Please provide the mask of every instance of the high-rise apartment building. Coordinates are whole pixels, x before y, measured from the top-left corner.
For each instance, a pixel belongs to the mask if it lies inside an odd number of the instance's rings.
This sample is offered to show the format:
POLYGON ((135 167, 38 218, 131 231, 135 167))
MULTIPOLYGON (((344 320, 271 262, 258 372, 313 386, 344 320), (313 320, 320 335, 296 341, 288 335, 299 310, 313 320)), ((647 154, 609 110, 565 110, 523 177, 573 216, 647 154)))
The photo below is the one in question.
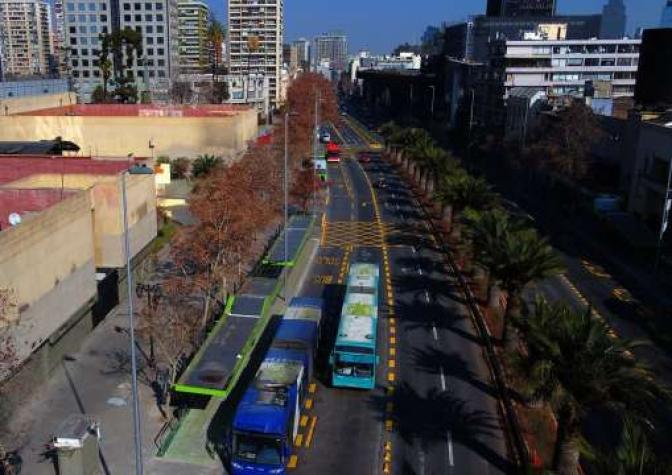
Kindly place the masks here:
POLYGON ((53 47, 52 43, 50 6, 46 1, 38 0, 0 0, 0 49, 3 74, 5 78, 21 76, 44 75, 49 74, 52 63, 53 47))
POLYGON ((605 39, 619 39, 624 37, 626 26, 626 9, 623 0, 610 0, 603 8, 601 27, 600 34, 600 38, 605 39))
POLYGON ((347 39, 344 34, 335 32, 316 36, 314 40, 312 52, 312 62, 314 67, 320 66, 328 61, 332 70, 339 71, 345 71, 347 64, 347 39))
POLYGON ((661 18, 661 22, 660 26, 663 28, 672 28, 672 0, 667 0, 666 4, 663 8, 661 18))
POLYGON ((514 17, 555 16, 556 0, 488 0, 487 5, 487 16, 514 17))
POLYGON ((189 74, 205 72, 208 68, 210 54, 208 36, 208 25, 210 13, 209 7, 204 1, 198 0, 178 0, 179 38, 179 60, 180 72, 189 74))
POLYGON ((281 101, 280 92, 281 69, 283 58, 283 37, 284 31, 283 0, 228 0, 228 46, 227 50, 229 70, 229 74, 233 76, 265 75, 268 79, 270 102, 272 108, 277 107, 281 101))
POLYGON ((308 71, 310 67, 311 53, 311 46, 310 41, 304 38, 300 38, 292 43, 292 47, 295 48, 297 57, 298 66, 304 70, 304 71, 308 71))
MULTIPOLYGON (((154 0, 150 1, 130 0, 65 0, 65 41, 68 70, 76 85, 81 99, 87 102, 96 86, 102 85, 102 76, 99 63, 99 56, 101 44, 99 35, 130 28, 142 34, 142 56, 136 54, 132 67, 126 73, 135 78, 139 90, 161 95, 167 93, 173 77, 177 74, 178 62, 178 16, 176 0, 154 0)), ((115 63, 126 62, 122 52, 121 58, 111 53, 109 59, 115 63)))

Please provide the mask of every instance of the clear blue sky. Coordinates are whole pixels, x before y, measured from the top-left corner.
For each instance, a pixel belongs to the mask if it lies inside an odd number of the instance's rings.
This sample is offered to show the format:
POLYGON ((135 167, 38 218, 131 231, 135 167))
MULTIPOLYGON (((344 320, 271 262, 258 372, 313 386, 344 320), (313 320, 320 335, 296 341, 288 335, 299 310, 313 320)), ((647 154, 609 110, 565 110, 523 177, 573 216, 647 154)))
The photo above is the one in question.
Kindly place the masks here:
MULTIPOLYGON (((354 52, 365 48, 377 53, 387 53, 400 43, 407 42, 417 42, 427 25, 461 20, 472 14, 484 13, 486 0, 285 0, 285 20, 286 24, 285 41, 290 41, 302 36, 308 38, 325 31, 337 29, 345 32, 348 36, 350 52, 354 52)), ((633 32, 637 26, 649 27, 657 26, 665 0, 624 0, 628 16, 627 32, 633 32)), ((559 13, 599 13, 607 0, 557 0, 559 13)), ((226 21, 226 0, 208 0, 217 17, 224 22, 226 21)))

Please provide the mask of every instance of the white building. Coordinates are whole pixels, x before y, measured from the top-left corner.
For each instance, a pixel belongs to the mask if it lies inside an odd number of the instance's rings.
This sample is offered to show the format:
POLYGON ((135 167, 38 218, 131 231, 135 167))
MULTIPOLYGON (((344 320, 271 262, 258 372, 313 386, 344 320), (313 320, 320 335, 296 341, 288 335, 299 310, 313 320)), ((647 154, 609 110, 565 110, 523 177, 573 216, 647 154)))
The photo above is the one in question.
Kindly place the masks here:
POLYGON ((229 95, 229 99, 225 102, 233 104, 252 104, 264 117, 268 117, 271 102, 269 77, 263 74, 256 74, 252 73, 247 75, 230 75, 224 76, 224 80, 227 84, 229 95))
MULTIPOLYGON (((131 72, 136 79, 139 91, 149 90, 153 94, 166 94, 170 86, 172 78, 177 74, 178 62, 178 13, 176 0, 160 0, 146 1, 120 0, 116 10, 111 12, 111 4, 106 0, 65 0, 65 29, 68 67, 78 89, 80 100, 88 102, 95 87, 103 83, 99 66, 100 41, 99 34, 113 33, 113 28, 123 29, 127 27, 142 33, 142 57, 136 57, 131 72)), ((114 55, 110 54, 109 58, 112 62, 114 55)))
POLYGON ((249 75, 263 75, 268 77, 271 108, 276 108, 282 101, 280 95, 281 70, 283 58, 283 35, 284 31, 283 0, 229 0, 228 5, 228 45, 227 49, 229 70, 230 76, 242 78, 249 75))
POLYGON ((350 76, 351 82, 355 83, 358 70, 421 70, 422 58, 420 55, 410 52, 400 52, 398 56, 389 55, 381 56, 373 56, 367 51, 360 51, 351 63, 350 76))
POLYGON ((50 6, 46 1, 36 0, 0 0, 0 48, 2 72, 6 78, 12 76, 22 76, 45 75, 50 72, 50 66, 53 60, 53 49, 51 27, 51 13, 50 6))
POLYGON ((639 59, 640 40, 632 39, 588 39, 586 40, 539 40, 505 41, 504 50, 493 56, 493 60, 500 65, 506 98, 513 87, 528 87, 542 89, 549 95, 583 95, 587 81, 610 83, 611 97, 633 97, 639 59))
POLYGON ((322 65, 323 61, 328 61, 333 69, 340 72, 345 70, 347 66, 347 40, 346 35, 336 32, 315 36, 312 49, 312 65, 316 68, 322 65))
POLYGON ((210 11, 206 2, 199 0, 178 0, 179 46, 179 64, 181 73, 197 73, 205 71, 208 67, 210 53, 207 33, 210 11))

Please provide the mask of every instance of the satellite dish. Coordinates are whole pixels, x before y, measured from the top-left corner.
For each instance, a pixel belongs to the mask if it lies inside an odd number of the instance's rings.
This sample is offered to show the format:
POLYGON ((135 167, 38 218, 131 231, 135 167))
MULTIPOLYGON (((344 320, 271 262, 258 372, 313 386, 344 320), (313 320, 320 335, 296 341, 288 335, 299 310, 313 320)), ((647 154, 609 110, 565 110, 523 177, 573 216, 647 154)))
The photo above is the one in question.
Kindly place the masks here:
POLYGON ((8 220, 10 224, 10 225, 15 226, 21 223, 22 220, 20 215, 18 213, 14 212, 10 214, 9 215, 8 220))

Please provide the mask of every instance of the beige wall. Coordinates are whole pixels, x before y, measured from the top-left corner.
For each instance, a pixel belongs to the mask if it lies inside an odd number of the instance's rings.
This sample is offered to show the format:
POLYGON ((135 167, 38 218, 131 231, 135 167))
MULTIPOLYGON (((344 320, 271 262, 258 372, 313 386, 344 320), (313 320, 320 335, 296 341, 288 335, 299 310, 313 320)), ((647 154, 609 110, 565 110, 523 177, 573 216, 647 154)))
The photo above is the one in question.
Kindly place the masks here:
POLYGON ((87 306, 96 294, 92 215, 90 193, 81 192, 47 209, 16 227, 0 231, 0 286, 14 290, 18 310, 19 326, 15 332, 18 356, 23 360, 34 351, 83 307, 87 306))
POLYGON ((208 153, 226 156, 231 156, 243 150, 247 141, 254 139, 258 131, 256 111, 251 110, 239 111, 235 116, 219 118, 125 117, 43 116, 0 116, 0 141, 49 139, 59 136, 66 140, 72 141, 79 145, 83 154, 99 156, 126 156, 131 152, 137 157, 148 157, 152 155, 149 145, 150 139, 154 145, 154 155, 183 156, 194 158, 200 154, 208 153))
MULTIPOLYGON (((0 98, 0 115, 14 114, 48 108, 60 107, 77 103, 76 94, 68 92, 63 93, 47 94, 36 96, 9 98, 0 98)), ((51 139, 52 137, 44 137, 51 139)))
MULTIPOLYGON (((58 174, 38 174, 4 185, 11 188, 61 188, 90 190, 93 213, 94 255, 96 267, 125 268, 125 253, 123 235, 121 180, 121 175, 100 176, 79 174, 62 175, 58 174)), ((126 175, 129 230, 133 257, 146 246, 157 236, 157 218, 154 175, 126 175)))

